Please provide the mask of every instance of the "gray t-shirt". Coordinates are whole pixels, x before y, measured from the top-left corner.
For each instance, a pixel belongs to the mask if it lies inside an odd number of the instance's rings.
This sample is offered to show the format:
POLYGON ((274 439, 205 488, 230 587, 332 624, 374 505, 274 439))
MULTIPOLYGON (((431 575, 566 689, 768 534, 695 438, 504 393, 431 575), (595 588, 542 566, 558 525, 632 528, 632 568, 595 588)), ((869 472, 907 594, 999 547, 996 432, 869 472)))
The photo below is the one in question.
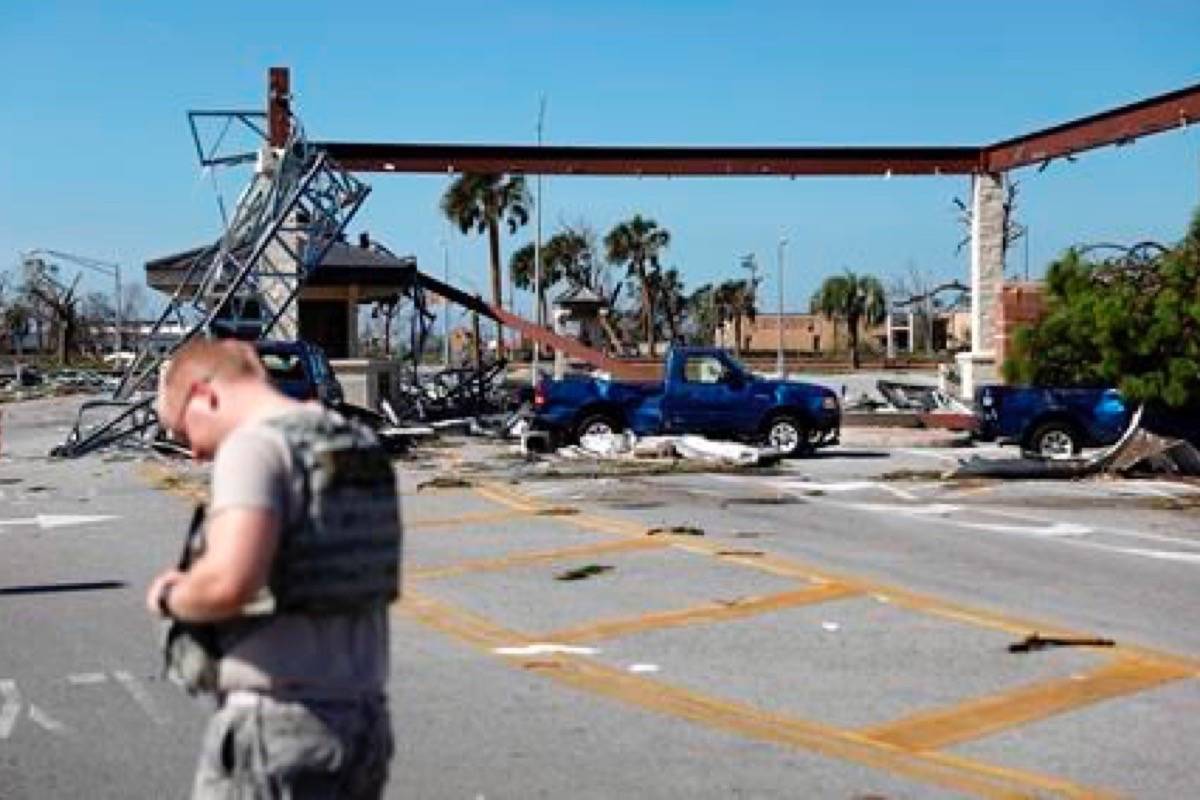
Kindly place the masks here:
MULTIPOLYGON (((388 611, 382 606, 364 612, 344 614, 280 614, 247 623, 244 631, 238 631, 239 624, 229 625, 231 643, 220 663, 217 682, 220 691, 251 690, 302 696, 337 696, 384 690, 389 668, 388 611)), ((280 538, 288 536, 288 526, 303 502, 298 481, 293 480, 292 453, 279 430, 261 421, 237 427, 220 446, 214 458, 209 519, 232 508, 260 508, 273 510, 282 522, 280 538)), ((310 414, 331 413, 315 407, 288 413, 310 414)))

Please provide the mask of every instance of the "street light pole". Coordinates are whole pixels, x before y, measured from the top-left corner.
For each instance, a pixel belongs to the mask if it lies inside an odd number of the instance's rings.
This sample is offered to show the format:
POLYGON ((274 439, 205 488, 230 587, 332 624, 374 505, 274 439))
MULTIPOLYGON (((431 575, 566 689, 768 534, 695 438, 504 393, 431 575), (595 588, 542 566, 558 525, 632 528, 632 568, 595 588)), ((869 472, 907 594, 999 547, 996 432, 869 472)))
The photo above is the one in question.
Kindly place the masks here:
MULTIPOLYGON (((534 319, 539 327, 544 326, 541 298, 541 249, 542 227, 542 174, 536 175, 535 224, 536 229, 534 259, 534 319)), ((533 343, 531 374, 531 383, 535 390, 538 384, 540 354, 540 343, 536 338, 533 343)), ((540 97, 537 125, 537 146, 541 148, 543 139, 543 126, 546 104, 546 98, 544 94, 540 97)))
POLYGON ((779 240, 778 250, 778 343, 776 368, 781 378, 785 378, 784 343, 784 274, 785 250, 788 240, 782 235, 779 240))

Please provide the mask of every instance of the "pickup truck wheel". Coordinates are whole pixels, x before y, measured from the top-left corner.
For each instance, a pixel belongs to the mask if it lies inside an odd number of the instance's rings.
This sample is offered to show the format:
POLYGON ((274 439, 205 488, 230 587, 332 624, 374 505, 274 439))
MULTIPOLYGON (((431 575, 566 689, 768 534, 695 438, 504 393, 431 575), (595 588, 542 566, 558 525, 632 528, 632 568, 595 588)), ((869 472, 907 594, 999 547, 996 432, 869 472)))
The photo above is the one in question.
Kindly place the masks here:
POLYGON ((587 435, 611 435, 619 433, 623 430, 623 426, 611 415, 604 413, 593 413, 582 418, 575 428, 575 435, 576 441, 587 435))
POLYGON ((1042 458, 1067 458, 1078 454, 1081 450, 1081 444, 1079 435, 1073 426, 1067 422, 1057 421, 1052 421, 1041 424, 1037 427, 1029 438, 1029 451, 1042 458))
POLYGON ((779 415, 772 418, 766 425, 765 440, 768 445, 775 448, 786 457, 794 456, 807 451, 811 447, 807 428, 794 417, 790 415, 779 415))

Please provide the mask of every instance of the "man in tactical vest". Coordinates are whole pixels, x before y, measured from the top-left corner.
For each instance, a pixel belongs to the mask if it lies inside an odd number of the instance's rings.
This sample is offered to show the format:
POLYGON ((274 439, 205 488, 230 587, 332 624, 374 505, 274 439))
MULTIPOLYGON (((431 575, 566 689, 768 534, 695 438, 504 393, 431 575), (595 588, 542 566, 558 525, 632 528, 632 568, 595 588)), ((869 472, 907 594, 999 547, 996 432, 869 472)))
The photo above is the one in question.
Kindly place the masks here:
POLYGON ((391 463, 370 432, 320 405, 297 402, 279 393, 269 382, 253 348, 241 342, 203 340, 183 346, 161 377, 158 404, 159 419, 200 460, 213 461, 209 508, 196 514, 194 531, 179 567, 155 577, 145 597, 150 611, 171 621, 166 654, 168 673, 190 691, 212 694, 220 704, 207 729, 193 790, 194 798, 376 798, 382 794, 393 747, 385 690, 389 667, 388 606, 398 596, 401 540, 400 510, 391 463))

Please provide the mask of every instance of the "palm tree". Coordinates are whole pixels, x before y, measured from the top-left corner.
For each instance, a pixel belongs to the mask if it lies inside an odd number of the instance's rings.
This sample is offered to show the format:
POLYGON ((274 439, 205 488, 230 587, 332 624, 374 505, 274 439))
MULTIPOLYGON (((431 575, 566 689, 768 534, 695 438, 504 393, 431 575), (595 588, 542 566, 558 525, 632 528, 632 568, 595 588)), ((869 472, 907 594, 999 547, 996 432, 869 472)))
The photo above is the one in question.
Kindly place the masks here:
MULTIPOLYGON (((453 181, 441 199, 441 209, 447 218, 464 234, 474 231, 488 235, 493 304, 498 308, 502 307, 502 288, 500 234, 501 221, 506 222, 510 235, 528 222, 532 202, 523 177, 498 174, 463 174, 453 181)), ((498 335, 498 346, 502 349, 502 337, 498 335)))
POLYGON ((694 291, 686 298, 684 311, 688 322, 688 327, 691 332, 689 338, 693 343, 711 346, 715 340, 715 331, 718 324, 717 311, 715 300, 715 289, 711 283, 706 283, 694 291))
MULTIPOLYGON (((571 287, 584 287, 595 290, 596 275, 593 270, 594 260, 591 243, 584 231, 569 227, 565 227, 544 243, 541 248, 541 273, 539 303, 544 320, 547 316, 546 292, 564 279, 571 287)), ((530 290, 534 281, 534 265, 535 249, 533 243, 529 243, 516 250, 510 260, 510 271, 518 288, 530 290)))
POLYGON ((677 268, 655 271, 648 274, 648 279, 651 285, 651 295, 654 299, 655 307, 652 312, 656 337, 665 324, 669 341, 673 344, 679 342, 679 331, 681 319, 685 309, 686 299, 684 293, 684 285, 677 268))
POLYGON ((718 325, 731 320, 734 327, 734 347, 735 355, 741 356, 743 318, 753 323, 757 316, 755 284, 748 280, 742 279, 725 281, 717 287, 714 293, 714 303, 716 310, 718 325))
POLYGON ((659 271, 659 254, 669 246, 670 236, 668 231, 659 227, 656 222, 637 214, 632 219, 618 224, 605 236, 604 243, 609 262, 626 265, 628 275, 637 278, 641 295, 641 312, 643 332, 651 354, 655 351, 654 312, 656 304, 652 274, 659 271))
POLYGON ((886 294, 881 281, 870 275, 859 276, 847 269, 844 275, 837 275, 826 278, 812 300, 812 310, 822 314, 835 323, 838 316, 844 317, 847 323, 853 369, 858 369, 860 365, 858 347, 860 328, 861 324, 874 325, 882 321, 886 313, 886 294))

